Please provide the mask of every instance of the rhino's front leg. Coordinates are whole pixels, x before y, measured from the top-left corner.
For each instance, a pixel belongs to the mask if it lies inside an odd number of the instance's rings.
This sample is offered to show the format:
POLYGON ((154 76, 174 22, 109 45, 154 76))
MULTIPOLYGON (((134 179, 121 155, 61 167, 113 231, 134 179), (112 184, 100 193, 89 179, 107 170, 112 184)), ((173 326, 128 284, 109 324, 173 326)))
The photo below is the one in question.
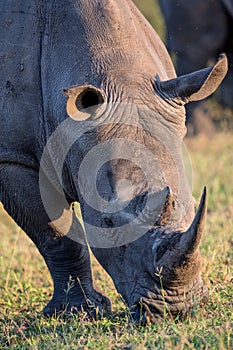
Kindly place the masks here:
MULTIPOLYGON (((93 285, 88 247, 77 242, 65 236, 58 236, 45 209, 41 198, 39 186, 39 177, 37 172, 20 166, 6 164, 0 166, 0 180, 1 188, 0 198, 6 210, 21 228, 25 231, 35 244, 45 260, 53 279, 54 287, 54 291, 52 299, 45 308, 44 312, 46 316, 51 316, 65 310, 68 311, 77 312, 84 309, 90 314, 95 316, 97 306, 101 313, 105 307, 109 309, 110 304, 107 298, 103 296, 94 289, 93 285)), ((72 222, 69 234, 75 235, 71 230, 79 230, 76 234, 82 234, 82 230, 81 226, 73 215, 72 210, 68 207, 64 215, 64 207, 62 207, 62 199, 58 198, 60 196, 48 182, 47 184, 51 202, 54 207, 54 213, 59 217, 63 212, 63 219, 72 222)))
POLYGON ((47 316, 51 316, 61 311, 64 311, 76 313, 83 310, 87 311, 89 315, 96 317, 96 308, 98 307, 99 312, 102 313, 104 309, 110 310, 110 304, 108 299, 93 289, 88 247, 81 245, 66 237, 56 239, 50 239, 46 242, 46 246, 44 254, 45 260, 52 276, 54 284, 54 291, 53 298, 45 308, 43 313, 47 316))

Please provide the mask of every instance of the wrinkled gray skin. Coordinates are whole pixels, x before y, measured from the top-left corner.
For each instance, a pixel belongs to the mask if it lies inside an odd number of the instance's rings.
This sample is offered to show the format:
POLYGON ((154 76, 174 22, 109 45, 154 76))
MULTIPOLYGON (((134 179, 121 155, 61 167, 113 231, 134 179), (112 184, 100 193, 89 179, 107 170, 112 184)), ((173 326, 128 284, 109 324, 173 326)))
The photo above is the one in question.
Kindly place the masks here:
MULTIPOLYGON (((175 1, 169 0, 159 0, 164 17, 166 26, 166 45, 169 52, 174 54, 176 65, 176 70, 178 75, 186 74, 207 65, 208 62, 216 59, 220 53, 224 52, 227 54, 229 62, 229 70, 218 92, 217 99, 220 104, 225 107, 233 108, 233 98, 232 100, 233 91, 233 0, 208 0, 204 1, 200 0, 192 0, 188 1, 184 0, 175 1)), ((187 118, 188 123, 192 124, 193 133, 199 133, 204 127, 208 128, 208 119, 211 120, 210 113, 203 102, 195 102, 187 106, 187 118), (200 120, 200 125, 197 124, 200 120)))
MULTIPOLYGON (((44 258, 54 282, 54 295, 44 311, 45 315, 51 316, 64 310, 76 312, 84 308, 90 315, 94 315, 97 306, 100 312, 111 309, 108 299, 95 291, 92 280, 89 254, 87 246, 69 238, 55 222, 62 216, 64 222, 73 222, 69 234, 83 236, 82 228, 73 214, 72 203, 80 200, 84 220, 98 227, 119 226, 125 222, 129 209, 124 209, 116 215, 95 211, 86 204, 81 195, 77 180, 77 173, 83 156, 94 146, 114 137, 125 137, 145 145, 161 162, 167 187, 162 186, 152 172, 152 198, 164 192, 165 202, 159 213, 155 210, 154 224, 139 239, 116 248, 93 248, 94 254, 112 278, 118 291, 132 309, 135 320, 156 322, 157 317, 163 316, 165 303, 168 314, 184 316, 196 303, 205 300, 207 294, 200 276, 201 261, 198 248, 203 230, 206 207, 206 197, 204 193, 194 222, 194 207, 191 192, 182 165, 178 174, 167 153, 157 141, 142 131, 141 126, 149 124, 150 130, 156 129, 159 123, 165 126, 169 140, 173 142, 178 161, 182 164, 181 141, 185 133, 185 110, 183 105, 187 102, 204 98, 215 90, 227 72, 226 58, 222 56, 215 66, 177 79, 169 55, 159 38, 130 0, 78 0, 47 1, 33 0, 8 0, 0 3, 0 101, 1 105, 0 134, 0 196, 5 209, 33 241, 44 258), (116 109, 112 114, 106 107, 100 117, 92 121, 94 129, 75 143, 66 158, 63 170, 63 189, 67 200, 61 196, 61 185, 56 176, 57 167, 56 158, 50 157, 53 171, 49 173, 42 165, 43 188, 48 195, 50 218, 41 199, 39 184, 39 171, 42 154, 49 137, 62 122, 70 121, 72 128, 82 128, 85 124, 85 111, 80 113, 72 99, 72 85, 82 108, 97 103, 101 105, 104 101, 136 103, 150 108, 157 115, 152 117, 136 113, 138 128, 113 126, 121 117, 116 109), (183 199, 178 203, 178 177, 183 179, 183 199), (72 283, 72 288, 66 293, 68 280, 72 283), (75 108, 77 112, 76 120, 69 118, 68 113, 72 118, 75 108), (185 215, 179 215, 179 210, 186 207, 185 215), (109 121, 107 126, 101 123, 109 121)), ((130 162, 117 159, 105 165, 96 181, 102 196, 110 200, 114 197, 117 179, 130 178, 134 185, 133 202, 130 215, 135 216, 140 208, 138 201, 148 189, 139 170, 130 162)), ((56 140, 55 148, 59 151, 63 146, 63 139, 56 140)), ((86 188, 90 188, 95 179, 87 178, 86 188)), ((126 110, 129 122, 133 116, 126 110)), ((118 203, 125 199, 119 196, 118 203)))

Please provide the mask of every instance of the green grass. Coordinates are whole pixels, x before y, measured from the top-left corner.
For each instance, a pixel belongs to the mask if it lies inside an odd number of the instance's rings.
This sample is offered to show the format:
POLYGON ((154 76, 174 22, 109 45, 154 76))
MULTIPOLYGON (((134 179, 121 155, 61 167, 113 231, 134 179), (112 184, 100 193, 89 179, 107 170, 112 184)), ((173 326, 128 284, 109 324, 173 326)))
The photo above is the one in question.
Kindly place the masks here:
POLYGON ((197 307, 192 316, 182 323, 176 323, 168 320, 146 328, 136 328, 130 321, 127 310, 106 274, 95 261, 93 262, 94 276, 98 287, 108 295, 113 300, 113 314, 106 318, 93 322, 83 320, 82 315, 65 319, 45 319, 42 315, 42 310, 52 293, 52 285, 50 277, 42 259, 34 246, 26 236, 1 209, 0 214, 0 292, 0 349, 141 349, 233 349, 233 229, 233 188, 232 184, 233 162, 233 139, 232 134, 223 134, 217 134, 210 139, 203 136, 187 141, 187 145, 192 159, 194 176, 194 194, 197 199, 203 186, 207 185, 209 195, 208 206, 208 216, 206 231, 201 248, 203 259, 203 277, 210 291, 209 302, 200 311, 197 307))

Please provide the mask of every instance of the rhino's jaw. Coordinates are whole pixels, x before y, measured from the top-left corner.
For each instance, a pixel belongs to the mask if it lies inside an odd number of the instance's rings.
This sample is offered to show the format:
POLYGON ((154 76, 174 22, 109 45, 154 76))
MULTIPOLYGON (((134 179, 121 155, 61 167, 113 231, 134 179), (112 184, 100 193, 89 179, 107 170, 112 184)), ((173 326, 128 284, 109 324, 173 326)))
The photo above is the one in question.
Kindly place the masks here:
POLYGON ((140 288, 133 294, 130 309, 131 307, 132 316, 135 322, 138 324, 144 325, 150 323, 154 324, 163 318, 175 318, 182 320, 188 315, 191 310, 195 310, 196 307, 208 301, 208 290, 204 287, 203 282, 199 275, 195 280, 192 281, 190 285, 171 289, 155 287, 153 291, 140 288))

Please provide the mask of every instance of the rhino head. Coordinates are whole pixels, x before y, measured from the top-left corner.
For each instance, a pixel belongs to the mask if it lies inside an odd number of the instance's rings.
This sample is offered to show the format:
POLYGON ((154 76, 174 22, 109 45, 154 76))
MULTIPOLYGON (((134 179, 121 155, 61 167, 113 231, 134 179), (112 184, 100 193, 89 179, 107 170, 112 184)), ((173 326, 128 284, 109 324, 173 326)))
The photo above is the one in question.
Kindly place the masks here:
POLYGON ((166 232, 166 226, 148 231, 145 236, 127 247, 121 247, 115 257, 119 264, 112 267, 118 277, 117 282, 117 287, 131 308, 132 314, 135 321, 144 324, 151 322, 156 323, 159 318, 166 317, 178 317, 182 319, 196 306, 208 300, 208 291, 204 286, 200 275, 201 271, 201 259, 199 251, 199 245, 204 229, 206 210, 206 190, 204 189, 199 207, 193 222, 185 232, 178 231, 166 232), (116 257, 121 254, 125 258, 124 265, 116 257))
MULTIPOLYGON (((79 199, 86 232, 86 239, 97 259, 112 278, 117 289, 131 310, 135 320, 143 323, 150 322, 155 323, 157 319, 166 315, 174 317, 178 315, 182 318, 194 307, 207 299, 208 291, 203 285, 201 274, 201 260, 199 247, 204 228, 206 212, 206 190, 204 189, 196 215, 194 213, 194 203, 184 167, 182 155, 182 138, 184 134, 185 111, 184 106, 187 102, 205 98, 217 88, 227 71, 227 59, 223 54, 214 66, 167 81, 161 81, 158 76, 143 89, 136 88, 125 101, 123 92, 114 100, 115 90, 104 85, 100 87, 92 85, 73 86, 64 90, 67 97, 67 114, 71 117, 66 125, 65 132, 69 134, 65 164, 70 170, 69 181, 64 180, 64 189, 70 202, 79 199), (74 187, 78 197, 72 197, 74 187)), ((70 237, 83 243, 84 237, 70 237)))

